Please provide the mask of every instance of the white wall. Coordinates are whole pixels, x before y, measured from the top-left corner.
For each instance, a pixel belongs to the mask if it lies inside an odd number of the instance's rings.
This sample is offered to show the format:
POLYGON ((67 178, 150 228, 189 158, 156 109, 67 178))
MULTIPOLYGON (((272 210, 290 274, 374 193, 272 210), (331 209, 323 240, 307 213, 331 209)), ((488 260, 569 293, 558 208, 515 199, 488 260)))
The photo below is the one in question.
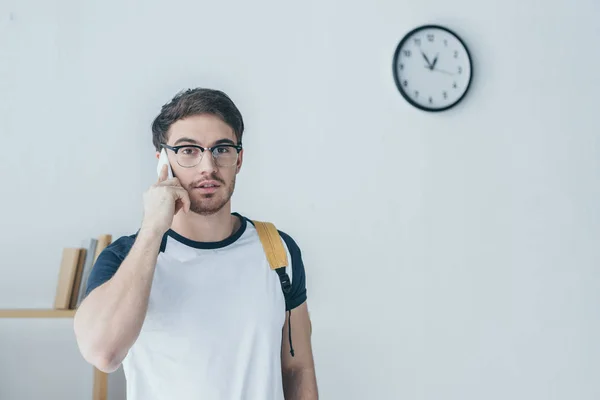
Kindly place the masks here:
MULTIPOLYGON (((52 307, 62 247, 85 245, 89 237, 111 232, 116 237, 136 231, 141 215, 141 194, 156 178, 149 124, 163 103, 181 88, 200 86, 224 89, 236 101, 246 119, 246 157, 234 200, 234 209, 251 217, 271 220, 298 240, 305 258, 318 378, 322 399, 501 400, 598 399, 600 258, 600 141, 598 116, 600 93, 600 3, 596 0, 517 1, 301 1, 83 1, 1 0, 0 5, 0 137, 2 141, 0 229, 0 307, 52 307), (422 23, 441 23, 457 31, 468 43, 475 62, 475 80, 469 95, 457 109, 434 116, 411 108, 396 90, 391 73, 393 50, 404 33, 422 23), (329 158, 334 145, 340 157, 329 158)), ((91 371, 77 352, 70 320, 0 320, 0 399, 84 399, 91 390, 91 371)), ((124 398, 122 374, 111 376, 111 400, 124 398)))

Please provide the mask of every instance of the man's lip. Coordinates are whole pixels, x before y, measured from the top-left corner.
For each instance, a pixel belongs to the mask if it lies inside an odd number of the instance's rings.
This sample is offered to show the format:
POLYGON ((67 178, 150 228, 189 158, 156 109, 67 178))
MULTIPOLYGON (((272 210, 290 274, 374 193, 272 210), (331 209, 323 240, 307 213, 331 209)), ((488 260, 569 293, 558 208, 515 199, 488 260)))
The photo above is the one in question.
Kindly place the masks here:
POLYGON ((221 185, 216 181, 205 181, 195 186, 195 188, 201 188, 203 186, 209 185, 213 185, 214 187, 218 187, 221 185))

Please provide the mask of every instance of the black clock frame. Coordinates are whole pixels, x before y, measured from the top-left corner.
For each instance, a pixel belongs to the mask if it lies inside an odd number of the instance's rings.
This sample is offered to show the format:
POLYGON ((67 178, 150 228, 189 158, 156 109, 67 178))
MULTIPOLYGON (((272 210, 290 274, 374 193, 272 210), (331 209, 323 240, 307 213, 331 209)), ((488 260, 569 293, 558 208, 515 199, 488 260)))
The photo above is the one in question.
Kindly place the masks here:
POLYGON ((443 26, 432 24, 428 24, 417 27, 406 33, 396 48, 393 59, 393 75, 396 86, 400 93, 407 102, 413 106, 421 110, 431 112, 439 112, 447 110, 459 104, 464 98, 469 91, 473 77, 473 62, 469 50, 467 46, 460 36, 450 29, 443 26), (470 71, 467 86, 463 94, 453 103, 441 108, 429 108, 414 101, 404 90, 398 75, 397 63, 402 47, 415 33, 427 29, 437 29, 442 30, 454 36, 463 46, 466 52, 470 66, 470 71))

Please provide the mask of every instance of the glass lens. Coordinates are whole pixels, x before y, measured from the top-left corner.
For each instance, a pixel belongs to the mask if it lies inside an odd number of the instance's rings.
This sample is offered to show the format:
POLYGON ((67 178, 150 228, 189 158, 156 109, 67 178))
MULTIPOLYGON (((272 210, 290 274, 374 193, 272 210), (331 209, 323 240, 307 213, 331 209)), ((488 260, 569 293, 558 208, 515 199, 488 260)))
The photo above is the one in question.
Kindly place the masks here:
MULTIPOLYGON (((217 146, 213 149, 212 154, 214 160, 217 166, 224 167, 229 167, 236 164, 238 156, 237 149, 233 147, 225 145, 217 146)), ((193 167, 197 165, 201 162, 203 155, 203 151, 199 148, 191 146, 185 146, 180 148, 177 154, 177 162, 183 167, 193 167)))
POLYGON ((179 149, 177 153, 177 160, 180 165, 184 167, 192 167, 198 164, 202 157, 203 153, 201 149, 194 147, 190 147, 186 146, 179 149))
POLYGON ((225 146, 216 146, 213 150, 213 156, 218 166, 225 167, 233 166, 236 163, 238 156, 237 150, 233 147, 223 145, 225 146))

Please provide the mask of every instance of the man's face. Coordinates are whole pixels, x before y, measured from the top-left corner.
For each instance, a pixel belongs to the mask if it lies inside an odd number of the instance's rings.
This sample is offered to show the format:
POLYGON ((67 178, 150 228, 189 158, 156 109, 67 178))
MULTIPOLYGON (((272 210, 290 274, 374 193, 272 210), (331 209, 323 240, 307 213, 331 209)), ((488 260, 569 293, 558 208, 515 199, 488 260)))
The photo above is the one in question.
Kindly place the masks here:
MULTIPOLYGON (((193 167, 186 168, 178 164, 176 155, 172 150, 167 150, 168 157, 174 174, 179 180, 182 186, 188 191, 191 202, 190 210, 198 214, 205 215, 213 214, 220 210, 229 202, 234 191, 236 176, 241 167, 243 156, 243 150, 241 151, 235 164, 231 166, 219 166, 210 151, 204 151, 200 163, 193 167)), ((233 129, 219 118, 209 114, 204 114, 188 117, 171 125, 167 142, 168 146, 197 145, 204 147, 211 147, 217 144, 238 144, 233 129)), ((237 152, 232 147, 230 151, 237 152)))

